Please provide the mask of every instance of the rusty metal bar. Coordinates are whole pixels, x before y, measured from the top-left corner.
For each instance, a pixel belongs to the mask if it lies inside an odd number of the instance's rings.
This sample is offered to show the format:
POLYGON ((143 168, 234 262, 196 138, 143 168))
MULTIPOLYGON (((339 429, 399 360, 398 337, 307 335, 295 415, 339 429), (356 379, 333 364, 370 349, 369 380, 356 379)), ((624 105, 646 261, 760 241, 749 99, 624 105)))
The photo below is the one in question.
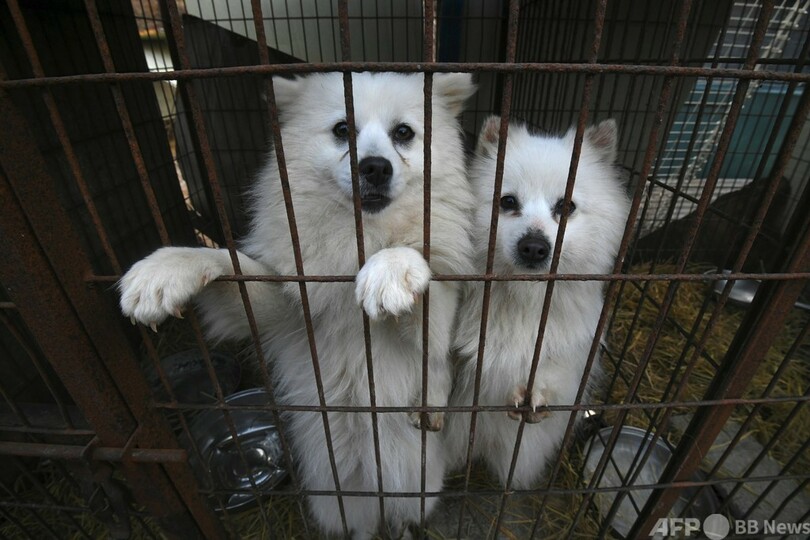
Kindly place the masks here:
MULTIPOLYGON (((664 183, 650 178, 651 186, 659 187, 673 193, 668 206, 662 229, 666 238, 675 209, 679 200, 687 200, 697 205, 701 200, 682 192, 686 174, 695 143, 698 139, 698 132, 711 94, 713 79, 709 78, 706 83, 702 98, 700 102, 691 135, 688 139, 687 146, 677 178, 676 184, 673 188, 664 183)), ((630 337, 639 320, 640 311, 636 311, 630 329, 619 357, 623 359, 630 344, 630 337)), ((663 241, 657 248, 650 264, 650 273, 655 272, 663 246, 663 241)), ((640 302, 653 301, 660 310, 661 306, 652 300, 648 294, 650 284, 648 281, 641 292, 640 302)), ((645 220, 651 199, 652 189, 650 189, 642 212, 641 223, 645 220)), ((720 48, 717 46, 712 64, 714 68, 718 67, 720 48)), ((722 42, 729 27, 723 26, 717 39, 718 43, 722 42)), ((607 392, 610 393, 620 370, 616 369, 613 379, 610 384, 607 392)), ((657 161, 652 177, 657 176, 660 161, 657 161)), ((728 18, 731 8, 731 3, 724 15, 724 20, 728 18)), ((618 294, 622 295, 624 288, 623 283, 618 294)), ((635 238, 636 242, 640 235, 640 228, 635 238)), ((693 336, 689 336, 688 340, 693 341, 693 336)), ((711 205, 706 210, 711 211, 711 205)), ((617 302, 615 310, 619 307, 617 302)), ((677 142, 680 143, 680 136, 677 142)))
POLYGON ((30 427, 31 424, 27 416, 20 408, 15 401, 10 395, 4 384, 0 381, 0 397, 2 397, 6 404, 13 414, 17 421, 25 427, 30 427))
MULTIPOLYGON (((433 274, 431 281, 473 281, 492 282, 515 281, 595 281, 658 282, 662 281, 707 282, 722 280, 735 280, 744 279, 778 281, 802 279, 810 279, 810 272, 800 271, 788 273, 771 273, 765 272, 755 273, 733 272, 728 274, 713 272, 715 273, 690 274, 686 273, 636 274, 611 273, 607 274, 521 274, 505 275, 489 273, 483 274, 433 274)), ((354 275, 257 275, 241 274, 218 276, 217 281, 295 282, 354 282, 354 275)), ((98 275, 88 274, 85 279, 89 283, 114 283, 120 279, 121 275, 98 275)))
MULTIPOLYGON (((358 269, 362 268, 366 263, 364 224, 363 225, 360 191, 357 146, 357 130, 354 106, 352 73, 343 72, 344 99, 349 136, 348 141, 350 170, 352 186, 352 198, 357 246, 358 269)), ((376 404, 376 389, 373 362, 369 316, 361 307, 361 316, 363 328, 366 368, 367 370, 370 404, 376 404)), ((351 38, 349 26, 348 0, 340 0, 338 4, 338 12, 341 54, 342 61, 349 61, 351 57, 351 38)), ((372 433, 375 457, 376 476, 379 490, 383 491, 382 461, 380 447, 378 424, 378 419, 375 412, 371 414, 372 426, 372 433)), ((380 520, 384 530, 386 521, 384 497, 379 497, 380 520)), ((342 524, 346 530, 345 515, 341 512, 342 524)))
MULTIPOLYGON (((354 107, 352 74, 345 71, 343 75, 344 97, 346 112, 346 119, 349 130, 349 158, 352 187, 352 198, 357 244, 358 270, 362 268, 366 262, 364 228, 361 205, 357 147, 357 128, 354 107)), ((361 308, 366 363, 370 404, 376 405, 376 389, 373 362, 370 326, 370 321, 366 312, 361 308)), ((349 13, 347 0, 341 0, 338 4, 338 11, 341 52, 341 59, 348 62, 351 58, 351 38, 349 26, 349 13)), ((371 416, 377 481, 379 490, 383 491, 382 461, 380 447, 377 415, 374 411, 371 416)), ((386 521, 385 514, 385 499, 380 496, 379 501, 380 520, 384 530, 386 521)))
MULTIPOLYGON (((589 113, 590 103, 594 80, 594 74, 586 74, 575 134, 561 213, 549 270, 550 275, 556 274, 559 263, 568 218, 567 214, 570 207, 583 140, 589 113)), ((552 298, 556 281, 549 281, 546 286, 541 314, 526 387, 531 393, 539 365, 552 298)), ((526 415, 521 415, 506 482, 494 531, 499 531, 505 510, 526 424, 526 415)), ((597 64, 598 54, 601 46, 607 6, 607 0, 601 0, 595 4, 593 35, 587 61, 588 64, 597 64)), ((585 374, 583 381, 588 380, 585 374)))
MULTIPOLYGON (((53 180, 44 168, 44 161, 25 122, 6 94, 0 96, 0 116, 4 117, 5 129, 0 130, 0 159, 4 171, 0 188, 4 211, 0 217, 0 242, 6 255, 0 263, 2 281, 18 311, 66 387, 106 446, 122 446, 139 423, 146 426, 140 444, 160 448, 177 447, 177 442, 158 414, 147 409, 149 388, 137 368, 137 362, 101 293, 85 287, 84 278, 89 269, 86 256, 72 230, 72 226, 54 194, 53 180)), ((140 502, 148 507, 168 533, 196 529, 195 519, 211 538, 222 536, 219 524, 206 504, 191 487, 196 483, 187 464, 166 464, 165 472, 155 465, 123 463, 122 468, 140 502), (188 486, 179 499, 172 484, 188 486)))
POLYGON ((154 82, 168 80, 186 80, 253 75, 297 74, 327 72, 364 72, 437 73, 461 72, 466 73, 486 72, 497 73, 560 73, 613 74, 691 77, 708 77, 744 80, 762 80, 804 83, 810 81, 810 73, 726 68, 710 68, 675 66, 662 66, 631 64, 603 64, 520 62, 510 63, 480 62, 458 63, 438 62, 429 64, 398 62, 335 62, 331 63, 307 63, 240 66, 209 68, 191 68, 165 72, 144 72, 87 74, 9 80, 0 82, 0 88, 12 88, 58 86, 86 83, 113 83, 125 81, 140 80, 154 82))
MULTIPOLYGON (((265 83, 265 90, 268 107, 267 111, 268 121, 273 139, 273 148, 278 167, 280 183, 284 200, 297 274, 303 277, 303 265, 293 203, 287 170, 278 111, 272 78, 266 78, 265 83)), ((257 35, 257 43, 260 61, 264 65, 270 64, 260 0, 251 0, 254 27, 257 35)), ((301 490, 301 483, 296 470, 289 443, 283 429, 283 420, 278 411, 273 411, 273 417, 279 430, 280 440, 291 479, 296 490, 301 490)), ((308 305, 308 294, 305 281, 300 281, 299 286, 299 292, 304 307, 305 321, 311 322, 308 305)), ((272 384, 262 355, 261 369, 266 388, 271 398, 271 405, 276 403, 272 390, 272 384)), ((297 503, 306 535, 311 536, 307 516, 301 497, 297 497, 297 503)), ((310 347, 314 347, 313 341, 310 347)))
MULTIPOLYGON (((110 88, 126 139, 129 145, 132 158, 134 164, 155 223, 162 242, 168 245, 169 238, 165 225, 160 215, 160 207, 149 179, 149 175, 122 91, 118 85, 112 85, 110 88)), ((96 5, 96 0, 84 0, 85 8, 106 73, 115 73, 115 68, 99 14, 96 5)))
MULTIPOLYGON (((430 264, 431 204, 431 182, 432 164, 431 160, 432 130, 432 107, 433 73, 425 73, 423 93, 424 107, 423 172, 423 257, 430 264)), ((422 308, 422 353, 421 406, 427 406, 429 378, 428 370, 429 360, 429 322, 430 290, 429 286, 423 293, 422 308)), ((424 0, 423 5, 423 62, 428 63, 436 62, 435 51, 436 6, 434 0, 424 0)), ((428 414, 421 414, 421 435, 420 491, 426 492, 426 455, 428 423, 428 414)), ((420 513, 419 536, 426 536, 426 497, 420 497, 420 513)), ((448 357, 442 361, 449 361, 448 357)))
POLYGON ((138 463, 146 463, 185 462, 188 458, 187 452, 181 448, 167 449, 138 448, 132 449, 131 454, 127 456, 124 448, 102 447, 91 448, 88 454, 86 446, 37 443, 0 441, 0 454, 49 459, 83 459, 87 457, 94 460, 111 461, 123 461, 127 460, 138 463))
MULTIPOLYGON (((513 91, 514 77, 513 72, 507 72, 504 78, 501 98, 499 136, 493 194, 491 205, 489 238, 487 245, 486 274, 491 275, 493 271, 499 214, 499 204, 503 183, 504 165, 513 91)), ((491 293, 492 282, 484 282, 481 321, 473 390, 473 406, 477 406, 480 398, 480 390, 491 293)), ((514 63, 516 58, 517 33, 519 24, 520 2, 516 0, 510 0, 508 7, 506 47, 506 64, 514 63)), ((471 414, 469 436, 465 460, 464 489, 468 491, 472 469, 472 461, 477 419, 477 413, 474 409, 471 414)), ((467 500, 463 498, 459 511, 457 537, 462 538, 463 518, 467 500)))
MULTIPOLYGON (((513 495, 567 495, 611 493, 660 488, 665 489, 684 489, 694 487, 728 484, 770 482, 782 480, 801 480, 810 479, 810 473, 798 473, 787 475, 773 475, 757 476, 743 479, 731 478, 700 480, 677 482, 644 484, 632 486, 624 486, 538 489, 514 490, 513 495)), ((347 497, 398 497, 415 499, 424 496, 421 491, 406 492, 400 491, 383 492, 375 491, 344 490, 340 493, 347 497)), ((466 490, 445 490, 443 491, 428 491, 423 494, 428 497, 441 497, 460 498, 469 496, 470 492, 466 490)), ((336 490, 303 490, 303 494, 313 496, 335 496, 336 490)), ((483 489, 474 491, 475 495, 488 496, 502 495, 503 490, 497 489, 483 489)), ((294 496, 298 492, 289 490, 273 490, 267 492, 281 496, 294 496)), ((214 491, 213 494, 250 493, 250 490, 241 490, 214 491)))
MULTIPOLYGON (((327 406, 311 405, 246 406, 184 403, 156 402, 152 405, 156 408, 176 410, 243 410, 247 411, 260 410, 269 412, 273 410, 303 412, 376 412, 380 413, 421 412, 506 412, 515 410, 514 405, 436 406, 378 406, 373 408, 369 406, 349 406, 331 405, 327 406)), ((744 398, 710 399, 674 402, 670 401, 650 403, 599 403, 564 405, 548 405, 548 411, 589 411, 652 410, 677 407, 702 407, 724 405, 743 405, 772 404, 810 400, 807 396, 781 396, 765 398, 744 398)))
MULTIPOLYGON (((700 199, 687 195, 681 191, 685 179, 688 163, 698 136, 698 132, 711 92, 712 79, 709 78, 700 103, 691 136, 688 140, 686 152, 680 169, 675 187, 671 188, 664 183, 650 179, 651 184, 671 191, 675 196, 671 198, 664 221, 663 231, 666 233, 675 210, 678 200, 685 199, 690 201, 697 205, 700 204, 700 199)), ((652 302, 661 311, 665 308, 657 302, 648 295, 650 283, 645 283, 641 296, 641 302, 652 302)), ((663 246, 659 246, 650 265, 650 273, 654 272, 663 246)), ((651 190, 646 200, 641 220, 644 221, 649 206, 651 190)), ((629 338, 625 343, 619 356, 623 358, 630 343, 629 338)), ((630 328, 635 328, 641 312, 636 312, 630 328)), ((718 67, 719 47, 716 51, 712 66, 718 67)), ((724 26, 717 39, 722 40, 728 28, 724 26)), ((658 161, 653 172, 653 176, 657 175, 659 165, 658 161)), ((613 379, 607 392, 610 392, 615 382, 615 374, 613 379)), ((691 334, 686 338, 691 342, 695 339, 691 334)), ((623 284, 619 294, 623 292, 624 286, 623 284)), ((728 10, 724 16, 728 18, 728 10)), ((710 205, 705 211, 711 210, 710 205)), ((619 309, 617 304, 615 309, 619 309)))
MULTIPOLYGON (((183 84, 179 89, 190 111, 191 122, 194 127, 192 138, 195 145, 199 148, 201 169, 206 173, 216 213, 234 271, 238 275, 242 273, 229 220, 224 204, 224 197, 213 159, 213 155, 204 120, 195 88, 192 84, 183 84)), ((166 0, 160 3, 165 25, 170 33, 169 45, 173 59, 177 61, 182 69, 190 69, 190 63, 186 48, 180 13, 175 0, 166 0)), ((191 310, 189 317, 197 342, 202 352, 209 378, 214 386, 217 402, 224 403, 224 396, 211 360, 211 356, 195 313, 191 310)), ((263 370, 264 356, 254 314, 245 283, 238 283, 238 289, 243 304, 261 369, 263 370)), ((247 468, 247 460, 242 449, 237 430, 229 413, 224 412, 223 417, 243 465, 247 468)), ((259 500, 260 496, 252 474, 249 479, 253 497, 259 500)), ((269 525, 269 521, 264 506, 260 505, 259 510, 264 522, 269 525)))
MULTIPOLYGON (((660 160, 657 160, 652 177, 649 178, 651 188, 647 195, 641 217, 640 222, 644 222, 650 204, 653 186, 671 191, 673 195, 668 206, 663 228, 665 235, 669 228, 670 224, 678 199, 684 199, 699 205, 699 199, 682 192, 682 188, 688 166, 695 144, 698 139, 698 133, 708 102, 711 91, 713 79, 709 78, 706 82, 705 88, 699 105, 691 135, 688 139, 682 165, 678 173, 676 186, 672 187, 665 183, 654 179, 659 169, 660 160)), ((639 311, 634 316, 630 331, 619 356, 623 359, 630 344, 629 338, 638 323, 639 311)), ((659 245, 650 264, 650 273, 655 271, 663 245, 659 245)), ((646 283, 641 293, 640 302, 651 300, 648 293, 650 283, 646 283)), ((720 48, 717 47, 711 67, 718 67, 720 48)), ((723 26, 717 39, 718 43, 722 42, 729 27, 723 26)), ((618 368, 607 390, 608 395, 612 390, 616 377, 620 370, 618 368)), ((725 21, 728 17, 732 6, 730 3, 723 17, 725 21)), ((619 296, 624 293, 624 283, 619 290, 619 296)), ((640 227, 635 237, 635 242, 640 237, 640 227)), ((646 175, 642 175, 641 180, 646 180, 646 175)), ((617 302, 614 312, 620 307, 617 302)), ((707 210, 712 210, 709 206, 707 210)))

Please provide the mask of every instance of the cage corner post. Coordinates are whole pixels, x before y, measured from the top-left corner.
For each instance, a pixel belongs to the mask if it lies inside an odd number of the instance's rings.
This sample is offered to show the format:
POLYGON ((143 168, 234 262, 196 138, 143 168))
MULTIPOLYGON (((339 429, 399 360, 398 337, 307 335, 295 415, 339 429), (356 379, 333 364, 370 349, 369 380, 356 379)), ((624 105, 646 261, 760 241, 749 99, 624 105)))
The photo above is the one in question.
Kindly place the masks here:
MULTIPOLYGON (((161 417, 148 407, 150 391, 110 307, 100 291, 87 286, 85 279, 90 273, 89 261, 64 210, 56 197, 53 182, 26 122, 7 94, 0 90, 0 115, 5 119, 0 135, 0 198, 3 210, 0 214, 0 278, 7 293, 71 396, 87 418, 102 446, 127 450, 130 437, 137 432, 136 445, 140 448, 178 448, 177 442, 161 417)), ((135 497, 156 519, 165 534, 172 538, 221 538, 225 536, 221 523, 196 488, 196 482, 187 463, 141 463, 124 458, 120 466, 135 497)))

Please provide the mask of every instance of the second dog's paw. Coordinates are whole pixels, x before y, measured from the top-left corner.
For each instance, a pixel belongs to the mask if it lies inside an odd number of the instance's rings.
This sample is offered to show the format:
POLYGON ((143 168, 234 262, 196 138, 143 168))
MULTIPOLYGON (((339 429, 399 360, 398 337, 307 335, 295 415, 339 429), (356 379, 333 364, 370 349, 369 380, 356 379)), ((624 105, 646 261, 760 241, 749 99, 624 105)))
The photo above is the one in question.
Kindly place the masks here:
POLYGON ((169 316, 182 317, 182 311, 192 297, 211 281, 223 273, 214 251, 196 248, 163 248, 133 265, 130 269, 119 281, 118 286, 121 296, 120 304, 123 314, 130 317, 132 321, 151 326, 153 330, 169 316))
POLYGON ((526 423, 537 423, 551 415, 551 412, 547 409, 548 401, 544 393, 538 390, 534 392, 530 396, 525 385, 519 385, 515 389, 511 397, 511 405, 514 405, 516 410, 508 412, 508 416, 514 420, 518 420, 525 419, 526 423), (528 411, 520 410, 520 408, 530 406, 532 410, 528 411))
POLYGON ((398 247, 381 250, 368 259, 357 275, 355 294, 357 301, 372 319, 380 319, 389 315, 396 316, 410 311, 421 293, 425 291, 429 284, 431 273, 429 266, 421 254, 412 248, 398 247))
POLYGON ((421 430, 423 423, 423 419, 425 422, 425 427, 428 431, 432 431, 436 432, 442 430, 444 423, 444 413, 440 411, 432 412, 420 412, 416 411, 409 414, 412 425, 416 428, 421 430))

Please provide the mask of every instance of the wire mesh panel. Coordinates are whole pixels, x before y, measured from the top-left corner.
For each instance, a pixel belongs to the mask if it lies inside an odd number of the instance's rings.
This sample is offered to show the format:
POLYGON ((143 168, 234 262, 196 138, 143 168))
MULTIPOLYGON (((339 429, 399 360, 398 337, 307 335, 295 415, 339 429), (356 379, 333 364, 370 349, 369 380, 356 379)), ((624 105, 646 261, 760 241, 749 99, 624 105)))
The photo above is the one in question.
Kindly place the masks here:
POLYGON ((0 474, 0 534, 5 537, 296 537, 425 535, 435 538, 751 537, 805 535, 810 529, 807 297, 810 257, 808 137, 810 5, 803 1, 425 1, 347 0, 11 1, 0 7, 3 123, 0 331, 0 453, 9 456, 0 474), (407 288, 399 312, 384 298, 368 301, 372 270, 397 249, 384 275, 417 279, 411 256, 424 264, 424 287, 407 288), (419 172, 400 191, 385 191, 408 166, 419 172), (473 74, 478 94, 470 97, 459 73, 473 74), (388 114, 401 115, 377 134, 375 120, 388 114), (140 293, 131 293, 133 280, 143 275, 140 293), (389 144, 395 165, 381 157, 389 144))

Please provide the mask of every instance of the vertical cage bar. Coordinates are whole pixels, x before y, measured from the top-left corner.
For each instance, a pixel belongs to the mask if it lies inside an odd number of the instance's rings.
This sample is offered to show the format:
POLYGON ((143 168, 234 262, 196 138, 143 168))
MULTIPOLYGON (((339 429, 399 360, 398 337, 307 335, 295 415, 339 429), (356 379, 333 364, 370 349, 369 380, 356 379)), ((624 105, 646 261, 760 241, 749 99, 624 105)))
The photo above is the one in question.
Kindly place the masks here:
MULTIPOLYGON (((432 105, 433 73, 425 73, 423 94, 424 104, 423 174, 423 257, 430 264, 431 202, 431 180, 432 164, 431 160, 432 128, 432 105)), ((428 372, 429 354, 429 320, 430 290, 429 285, 423 294, 422 305, 422 366, 421 389, 421 407, 427 407, 429 378, 428 372)), ((423 51, 423 59, 425 63, 435 62, 435 41, 436 21, 435 1, 427 0, 424 2, 423 51)), ((420 511, 420 536, 425 536, 426 504, 426 457, 428 421, 430 413, 422 412, 421 417, 420 511)))
MULTIPOLYGON (((161 240, 165 246, 169 243, 168 233, 160 213, 160 208, 155 193, 149 180, 149 176, 140 146, 135 134, 132 122, 123 94, 119 85, 113 84, 110 88, 121 124, 130 148, 130 152, 140 181, 161 240)), ((84 0, 85 7, 102 61, 106 73, 114 73, 115 69, 110 50, 104 31, 95 0, 84 0)))
MULTIPOLYGON (((528 393, 532 393, 540 359, 546 326, 550 310, 552 296, 556 282, 552 278, 557 272, 567 221, 567 215, 570 207, 584 135, 588 118, 595 74, 587 74, 585 80, 572 151, 562 209, 549 270, 550 280, 546 282, 543 304, 526 388, 528 393)), ((521 415, 505 487, 494 530, 499 531, 510 493, 510 489, 519 453, 526 422, 526 415, 521 415)), ((608 0, 598 0, 594 15, 594 31, 588 58, 588 64, 596 64, 601 44, 608 0)))
MULTIPOLYGON (((294 254, 297 275, 303 276, 303 264, 295 214, 287 171, 279 118, 279 113, 276 102, 272 77, 265 79, 265 89, 268 106, 267 114, 273 140, 273 147, 277 162, 282 190, 294 254)), ((266 66, 270 63, 260 0, 251 0, 252 5, 254 25, 256 31, 260 62, 266 66)), ((294 488, 298 493, 296 497, 306 535, 310 536, 309 527, 307 517, 300 494, 301 486, 286 436, 282 436, 281 440, 294 488)), ((299 293, 302 299, 302 304, 308 307, 308 293, 305 281, 299 284, 299 293)), ((274 408, 273 412, 274 420, 279 426, 283 426, 282 420, 278 410, 274 408)), ((266 386, 269 390, 272 386, 268 375, 266 386)), ((311 315, 306 315, 305 319, 311 322, 311 315)), ((263 358, 261 364, 266 368, 263 358)), ((280 435, 283 430, 279 429, 280 435)))
MULTIPOLYGON (((490 222, 485 273, 486 278, 493 275, 495 248, 499 215, 499 203, 503 184, 504 164, 513 90, 514 74, 509 72, 505 74, 501 99, 499 137, 493 193, 491 205, 490 222)), ((492 281, 485 281, 483 293, 481 322, 475 372, 469 436, 465 461, 464 484, 464 491, 469 492, 477 417, 477 409, 479 400, 491 293, 492 281)), ((514 63, 516 57, 517 35, 519 23, 520 4, 519 0, 510 0, 508 7, 508 21, 506 63, 514 63)), ((457 537, 462 538, 463 520, 467 498, 463 497, 460 505, 457 532, 457 537)))
MULTIPOLYGON (((343 72, 344 97, 346 112, 346 120, 349 131, 349 151, 353 206, 357 244, 358 269, 362 269, 366 261, 364 231, 360 194, 357 146, 357 130, 355 118, 352 77, 351 72, 343 72)), ((379 436, 379 427, 377 414, 375 410, 376 404, 376 389, 371 340, 370 321, 367 313, 361 308, 365 352, 369 392, 369 402, 372 409, 371 418, 377 482, 380 493, 379 500, 380 523, 385 527, 386 520, 383 478, 379 436)), ((340 0, 338 7, 341 53, 341 60, 346 61, 351 61, 351 38, 349 24, 349 10, 347 0, 340 0)))

